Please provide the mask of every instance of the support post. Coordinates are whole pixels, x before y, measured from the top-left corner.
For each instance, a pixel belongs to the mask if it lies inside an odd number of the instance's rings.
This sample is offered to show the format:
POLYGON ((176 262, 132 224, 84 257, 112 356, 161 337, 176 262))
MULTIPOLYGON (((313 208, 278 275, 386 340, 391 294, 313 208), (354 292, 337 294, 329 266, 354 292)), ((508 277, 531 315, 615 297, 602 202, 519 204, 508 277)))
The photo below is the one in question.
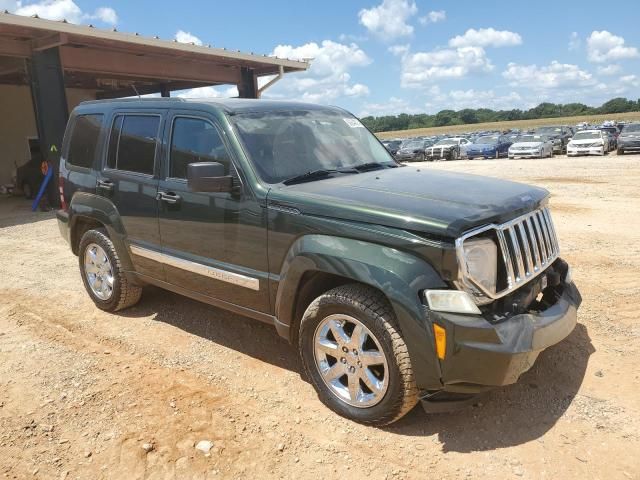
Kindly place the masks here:
POLYGON ((242 98, 250 98, 254 99, 259 98, 259 95, 257 81, 257 77, 254 72, 254 70, 246 67, 241 67, 241 79, 238 85, 239 97, 242 98))
POLYGON ((54 189, 56 183, 63 138, 69 114, 62 67, 58 47, 54 47, 45 50, 33 52, 29 66, 29 71, 32 99, 41 150, 43 158, 47 160, 54 173, 53 181, 49 183, 48 198, 53 205, 58 205, 59 201, 54 189))
POLYGON ((162 84, 161 87, 160 94, 161 92, 161 97, 165 98, 169 98, 171 95, 170 96, 171 91, 168 85, 166 84, 162 84))

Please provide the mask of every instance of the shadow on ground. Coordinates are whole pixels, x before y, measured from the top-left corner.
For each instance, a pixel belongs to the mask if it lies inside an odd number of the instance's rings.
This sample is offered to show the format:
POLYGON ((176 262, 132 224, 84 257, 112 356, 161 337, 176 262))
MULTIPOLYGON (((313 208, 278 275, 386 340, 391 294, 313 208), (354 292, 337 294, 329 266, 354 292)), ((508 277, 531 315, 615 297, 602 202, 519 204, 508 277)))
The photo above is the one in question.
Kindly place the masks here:
POLYGON ((392 433, 417 437, 437 435, 444 451, 466 452, 491 450, 519 445, 541 438, 565 413, 578 393, 584 378, 590 356, 594 351, 586 326, 579 324, 565 340, 541 353, 533 367, 521 377, 517 384, 494 390, 484 396, 476 406, 448 414, 428 415, 418 408, 386 430, 392 433))
POLYGON ((32 201, 19 197, 4 196, 0 198, 0 228, 29 224, 50 219, 55 218, 55 211, 40 212, 42 211, 31 212, 31 207, 32 201))
MULTIPOLYGON (((420 437, 437 436, 443 450, 461 452, 486 451, 518 445, 540 438, 563 416, 580 389, 591 354, 595 351, 585 326, 579 323, 570 336, 560 343, 541 353, 531 370, 524 374, 517 384, 494 390, 482 397, 478 405, 447 414, 427 414, 418 406, 408 415, 385 430, 392 434, 420 437)), ((157 288, 146 287, 142 303, 119 314, 125 316, 138 317, 153 316, 154 320, 166 323, 187 332, 257 359, 301 374, 300 364, 295 348, 278 336, 272 326, 209 306, 157 288)))

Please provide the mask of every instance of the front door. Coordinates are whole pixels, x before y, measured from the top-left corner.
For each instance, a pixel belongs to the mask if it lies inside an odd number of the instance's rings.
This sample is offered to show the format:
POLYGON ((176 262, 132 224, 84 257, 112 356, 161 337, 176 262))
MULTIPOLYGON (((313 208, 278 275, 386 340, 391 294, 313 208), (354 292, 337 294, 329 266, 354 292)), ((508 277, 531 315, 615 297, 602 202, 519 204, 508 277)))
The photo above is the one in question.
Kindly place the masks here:
POLYGON ((169 117, 166 140, 168 146, 158 191, 159 205, 159 224, 166 281, 179 287, 230 303, 265 312, 269 311, 266 219, 264 213, 249 188, 244 186, 234 164, 228 142, 219 124, 205 113, 174 111, 169 117), (234 176, 235 189, 234 193, 203 193, 190 191, 187 184, 187 165, 195 162, 218 162, 224 165, 226 174, 234 176))
POLYGON ((163 111, 141 113, 128 111, 116 113, 111 120, 107 157, 97 181, 96 192, 110 199, 117 211, 113 212, 114 218, 121 220, 126 242, 134 256, 135 269, 138 273, 162 280, 164 276, 163 264, 155 258, 160 254, 161 246, 158 224, 158 205, 157 198, 158 182, 156 158, 159 158, 160 141, 163 124, 163 111))

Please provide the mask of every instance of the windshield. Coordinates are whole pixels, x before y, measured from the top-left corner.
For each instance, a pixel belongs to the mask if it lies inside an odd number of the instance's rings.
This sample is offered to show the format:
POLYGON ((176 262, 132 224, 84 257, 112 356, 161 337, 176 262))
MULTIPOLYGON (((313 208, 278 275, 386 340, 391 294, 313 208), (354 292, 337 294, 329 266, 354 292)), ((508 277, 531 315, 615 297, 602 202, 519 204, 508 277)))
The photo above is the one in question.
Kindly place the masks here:
POLYGON ((497 144, 498 142, 498 137, 496 136, 483 136, 478 138, 473 142, 476 144, 497 144))
POLYGON ((541 127, 536 129, 536 132, 543 133, 547 133, 558 134, 562 133, 562 129, 559 127, 541 127))
POLYGON ((408 149, 420 149, 424 147, 425 142, 421 141, 411 141, 413 142, 409 142, 404 145, 403 144, 403 148, 408 149))
POLYGON ((397 165, 389 153, 376 138, 357 119, 339 110, 323 109, 325 110, 308 110, 257 112, 239 114, 230 117, 260 177, 267 183, 275 184, 295 176, 322 169, 332 170, 353 167, 374 162, 392 165, 397 165))
POLYGON ((627 124, 629 125, 625 125, 622 131, 625 133, 634 132, 640 132, 640 124, 627 124))
POLYGON ((452 139, 445 139, 438 141, 435 146, 442 146, 453 145, 457 145, 457 141, 452 139))
POLYGON ((573 140, 577 140, 596 139, 600 139, 601 137, 601 133, 599 132, 587 131, 583 132, 579 132, 577 133, 573 136, 573 140))
POLYGON ((517 137, 516 141, 519 142, 542 142, 546 140, 546 138, 542 136, 538 135, 520 135, 522 136, 517 137))

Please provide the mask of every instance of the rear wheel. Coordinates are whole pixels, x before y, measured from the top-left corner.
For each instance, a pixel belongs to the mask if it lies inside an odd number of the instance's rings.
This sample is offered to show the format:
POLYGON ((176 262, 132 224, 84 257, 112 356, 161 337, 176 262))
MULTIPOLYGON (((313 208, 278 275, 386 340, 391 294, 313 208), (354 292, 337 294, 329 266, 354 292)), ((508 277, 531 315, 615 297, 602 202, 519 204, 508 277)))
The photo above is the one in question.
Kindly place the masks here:
POLYGON ((98 308, 107 311, 112 312, 124 309, 134 305, 141 299, 142 288, 131 283, 122 270, 121 263, 113 244, 103 229, 88 230, 81 239, 79 249, 79 262, 83 283, 91 298, 98 308))
POLYGON ((414 407, 418 399, 418 393, 407 348, 400 332, 392 309, 387 300, 378 291, 359 284, 338 287, 320 296, 307 309, 300 324, 299 348, 305 370, 316 390, 321 401, 329 408, 340 415, 363 424, 382 426, 395 422, 414 407))

